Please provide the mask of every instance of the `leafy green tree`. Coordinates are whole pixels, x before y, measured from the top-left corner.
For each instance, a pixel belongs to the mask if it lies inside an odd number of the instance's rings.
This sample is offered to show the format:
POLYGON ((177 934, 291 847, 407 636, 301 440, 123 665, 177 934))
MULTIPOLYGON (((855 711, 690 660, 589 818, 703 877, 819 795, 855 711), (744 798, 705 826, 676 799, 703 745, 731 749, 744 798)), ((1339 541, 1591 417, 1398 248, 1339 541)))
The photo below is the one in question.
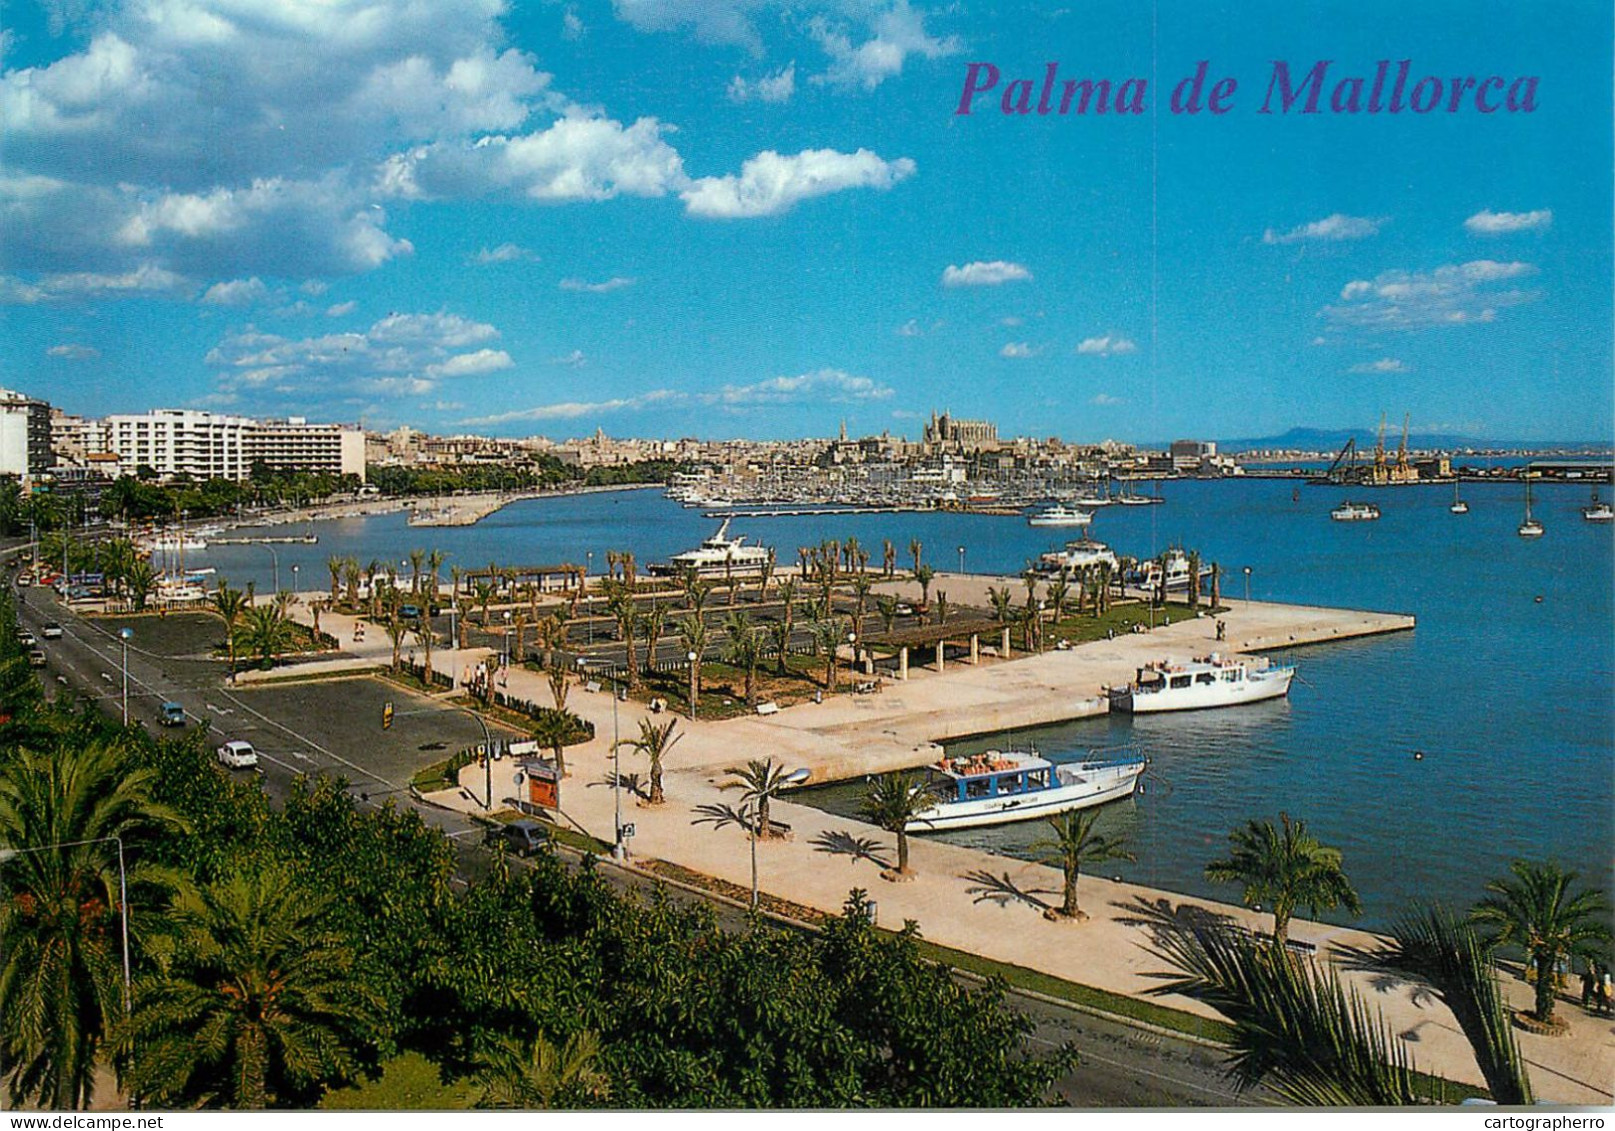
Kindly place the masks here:
POLYGON ((929 605, 929 591, 930 585, 935 575, 935 571, 930 566, 920 565, 914 572, 914 578, 921 588, 921 605, 929 605))
POLYGON ((557 771, 563 778, 568 775, 564 752, 566 746, 586 741, 591 737, 592 733, 581 718, 572 712, 561 709, 543 711, 537 715, 529 730, 530 736, 541 745, 552 751, 557 771))
POLYGON ((662 804, 665 799, 663 787, 663 759, 684 735, 674 733, 677 719, 670 719, 661 725, 642 718, 639 722, 639 734, 637 738, 620 740, 619 745, 626 746, 647 757, 649 761, 650 790, 647 802, 652 805, 662 804))
POLYGON ((156 573, 149 560, 137 557, 124 571, 122 579, 127 593, 136 611, 143 611, 151 595, 156 590, 157 578, 156 573))
POLYGON ((896 834, 898 861, 896 869, 884 875, 888 878, 907 878, 913 874, 909 861, 908 827, 925 811, 936 803, 936 796, 923 775, 911 770, 900 770, 881 774, 872 779, 868 790, 860 805, 860 816, 884 830, 896 834))
POLYGON ((158 958, 158 972, 140 980, 133 1014, 120 1034, 120 1047, 130 1060, 124 1081, 134 1096, 161 1106, 200 1104, 248 1109, 306 1102, 326 1085, 352 1076, 358 1067, 358 1051, 369 1038, 379 1004, 363 982, 354 979, 355 957, 351 944, 323 922, 331 897, 302 883, 283 867, 263 863, 179 894, 170 913, 172 943, 158 958))
POLYGON ((113 838, 121 838, 131 887, 147 879, 130 858, 142 835, 179 822, 177 814, 152 799, 153 772, 125 766, 125 751, 104 722, 103 736, 84 744, 66 736, 50 751, 16 751, 0 765, 0 844, 9 848, 0 861, 0 887, 6 899, 0 907, 0 1041, 12 1103, 31 1102, 47 1108, 81 1108, 91 1099, 94 1072, 102 1046, 124 1013, 119 845, 113 838))
POLYGON ((1099 814, 1098 808, 1069 811, 1046 819, 1054 836, 1033 842, 1032 850, 1042 854, 1039 862, 1059 864, 1063 874, 1063 899, 1058 914, 1067 919, 1083 917, 1078 905, 1078 884, 1083 864, 1114 859, 1134 859, 1124 848, 1124 838, 1103 836, 1095 830, 1099 814))
POLYGON ((226 631, 226 641, 229 657, 229 674, 233 679, 236 669, 237 626, 248 607, 246 596, 241 590, 231 588, 225 580, 221 578, 218 587, 212 595, 211 603, 213 611, 223 620, 226 631))
POLYGON ((1324 845, 1306 832, 1305 822, 1281 814, 1279 827, 1269 821, 1253 819, 1230 834, 1231 856, 1207 864, 1204 875, 1214 882, 1240 883, 1244 888, 1242 899, 1248 905, 1269 904, 1274 918, 1274 936, 1280 947, 1286 942, 1289 921, 1298 906, 1307 906, 1312 912, 1342 906, 1353 914, 1361 914, 1360 902, 1343 870, 1340 850, 1324 845))
POLYGON ((1538 862, 1515 860, 1510 867, 1512 878, 1495 879, 1486 885, 1487 896, 1471 910, 1471 921, 1495 929, 1495 944, 1519 946, 1525 953, 1535 980, 1535 1001, 1532 1017, 1544 1024, 1553 1024, 1559 964, 1576 955, 1589 956, 1598 945, 1608 941, 1611 933, 1607 923, 1609 908, 1601 891, 1587 888, 1572 890, 1579 874, 1563 870, 1556 861, 1538 862))
POLYGON ((236 644, 237 648, 257 657, 260 664, 264 669, 272 668, 275 657, 290 646, 292 633, 290 625, 278 609, 271 605, 255 605, 247 609, 241 626, 238 630, 236 644))

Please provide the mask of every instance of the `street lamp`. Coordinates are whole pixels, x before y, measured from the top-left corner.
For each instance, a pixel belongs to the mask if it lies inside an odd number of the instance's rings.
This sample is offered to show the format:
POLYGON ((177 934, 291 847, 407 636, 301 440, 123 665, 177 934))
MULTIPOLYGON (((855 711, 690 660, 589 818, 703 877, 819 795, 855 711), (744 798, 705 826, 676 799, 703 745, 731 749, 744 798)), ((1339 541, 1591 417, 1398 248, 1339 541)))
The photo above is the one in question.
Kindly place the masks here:
POLYGON ((965 573, 965 563, 966 547, 962 545, 958 546, 959 564, 959 571, 961 575, 965 573))
POLYGON ((855 683, 857 674, 856 670, 857 656, 856 641, 857 643, 857 634, 854 632, 849 632, 847 636, 850 654, 849 663, 849 680, 855 683))
POLYGON ((511 632, 510 625, 512 614, 508 609, 503 612, 504 629, 503 638, 504 649, 503 667, 508 668, 510 663, 510 650, 511 632))
POLYGON ((778 774, 771 758, 761 779, 747 782, 750 786, 739 809, 717 804, 698 806, 697 811, 703 813, 692 824, 711 823, 715 829, 737 824, 746 830, 749 838, 751 874, 750 909, 755 915, 759 905, 759 891, 756 846, 761 834, 762 814, 764 806, 788 785, 799 785, 811 777, 808 768, 800 768, 785 774, 778 774))
POLYGON ((127 1015, 131 1007, 131 975, 128 926, 127 874, 125 864, 123 843, 120 836, 108 836, 83 840, 53 843, 40 846, 22 848, 0 847, 0 866, 19 856, 64 848, 111 842, 117 844, 119 873, 119 891, 125 1010, 127 1015))
POLYGON ((692 650, 687 653, 687 659, 689 666, 689 680, 690 684, 689 705, 689 719, 694 722, 696 716, 697 670, 698 654, 692 650))
MULTIPOLYGON (((589 579, 592 575, 592 566, 593 550, 586 551, 586 566, 585 577, 580 584, 580 599, 584 601, 588 600, 587 588, 589 579)), ((589 608, 586 621, 587 639, 587 644, 592 647, 592 603, 589 608)))
POLYGON ((122 725, 128 726, 128 666, 127 662, 128 642, 133 634, 131 628, 125 627, 119 630, 121 649, 122 695, 122 725))
POLYGON ((1037 630, 1038 650, 1041 655, 1044 650, 1044 629, 1043 625, 1046 602, 1040 599, 1037 603, 1037 630))
POLYGON ((292 579, 292 590, 294 594, 298 591, 298 573, 300 568, 298 564, 291 565, 292 579))
MULTIPOLYGON (((612 703, 613 741, 612 745, 613 765, 614 837, 612 852, 613 859, 623 859, 623 846, 621 810, 620 735, 618 714, 617 677, 613 672, 602 668, 601 674, 612 681, 612 703)), ((580 676, 587 670, 587 658, 579 656, 576 661, 580 676)))
POLYGON ((1246 565, 1243 570, 1245 585, 1245 599, 1248 605, 1250 601, 1250 587, 1252 568, 1246 565))
POLYGON ((271 554, 273 566, 273 591, 279 593, 278 554, 272 546, 262 544, 262 548, 271 554))

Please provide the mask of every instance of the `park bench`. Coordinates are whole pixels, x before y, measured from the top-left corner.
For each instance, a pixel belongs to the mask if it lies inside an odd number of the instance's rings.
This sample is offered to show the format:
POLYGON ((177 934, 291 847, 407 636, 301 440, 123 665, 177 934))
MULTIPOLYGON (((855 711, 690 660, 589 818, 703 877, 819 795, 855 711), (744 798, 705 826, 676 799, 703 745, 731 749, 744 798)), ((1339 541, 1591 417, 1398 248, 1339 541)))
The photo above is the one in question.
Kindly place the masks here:
POLYGON ((770 701, 756 704, 755 713, 760 716, 765 716, 779 713, 780 709, 777 703, 770 701))

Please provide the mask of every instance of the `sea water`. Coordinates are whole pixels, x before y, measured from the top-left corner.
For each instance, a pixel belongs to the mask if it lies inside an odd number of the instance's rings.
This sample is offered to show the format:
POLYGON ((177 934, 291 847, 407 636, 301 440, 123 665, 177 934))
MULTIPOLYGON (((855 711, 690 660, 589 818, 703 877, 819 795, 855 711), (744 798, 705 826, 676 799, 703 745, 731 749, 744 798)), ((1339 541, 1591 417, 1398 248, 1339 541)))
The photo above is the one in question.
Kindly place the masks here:
MULTIPOLYGON (((1532 509, 1547 529, 1542 539, 1517 537, 1525 499, 1521 483, 1465 483, 1468 515, 1450 515, 1451 487, 1434 485, 1356 492, 1251 478, 1165 483, 1162 506, 1102 508, 1086 531, 1039 530, 1014 517, 915 513, 736 519, 730 532, 776 548, 782 566, 795 563, 798 548, 854 535, 880 567, 884 539, 895 543, 900 570, 912 566, 908 545, 919 538, 924 561, 940 571, 969 571, 1016 574, 1040 554, 1082 534, 1109 543, 1119 554, 1146 557, 1178 544, 1222 566, 1224 595, 1269 600, 1412 613, 1416 631, 1274 653, 1301 671, 1288 700, 1245 707, 1139 718, 1107 717, 961 743, 959 749, 1032 744, 1055 761, 1079 758, 1092 748, 1132 744, 1152 758, 1143 795, 1105 808, 1101 828, 1124 835, 1136 860, 1097 864, 1098 872, 1169 890, 1234 899, 1238 890, 1205 881, 1204 864, 1226 852, 1228 831, 1251 818, 1299 817, 1322 840, 1343 849, 1345 866, 1365 904, 1364 924, 1383 927, 1414 899, 1468 906, 1516 858, 1555 858, 1596 886, 1615 889, 1615 630, 1611 528, 1582 520, 1588 488, 1538 483, 1532 509), (1377 522, 1334 523, 1327 512, 1350 495, 1381 507, 1377 522)), ((466 528, 409 528, 402 514, 318 523, 318 546, 275 546, 281 585, 318 590, 330 582, 325 558, 334 554, 399 567, 411 549, 443 550, 449 568, 584 563, 603 573, 607 550, 632 550, 641 567, 698 544, 717 524, 651 490, 522 501, 466 528)), ((214 567, 234 584, 272 585, 274 560, 264 547, 220 546, 186 560, 214 567)), ((1024 856, 1046 827, 1031 823, 940 834, 953 841, 1024 856)), ((850 815, 861 787, 850 784, 810 792, 818 804, 850 815)))

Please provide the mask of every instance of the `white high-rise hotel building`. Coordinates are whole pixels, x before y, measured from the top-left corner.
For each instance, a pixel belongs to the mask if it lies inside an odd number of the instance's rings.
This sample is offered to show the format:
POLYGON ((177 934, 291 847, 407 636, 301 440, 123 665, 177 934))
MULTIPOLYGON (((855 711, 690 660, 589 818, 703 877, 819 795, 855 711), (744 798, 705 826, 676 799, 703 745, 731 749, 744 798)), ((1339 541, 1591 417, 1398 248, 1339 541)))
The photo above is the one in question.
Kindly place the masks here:
POLYGON ((158 409, 147 413, 110 415, 105 419, 101 439, 107 450, 117 455, 121 471, 130 474, 145 466, 165 477, 184 473, 196 479, 221 478, 240 481, 249 478, 254 464, 261 462, 273 469, 355 475, 363 480, 365 473, 365 445, 362 431, 331 424, 311 424, 302 418, 268 421, 187 409, 158 409))

